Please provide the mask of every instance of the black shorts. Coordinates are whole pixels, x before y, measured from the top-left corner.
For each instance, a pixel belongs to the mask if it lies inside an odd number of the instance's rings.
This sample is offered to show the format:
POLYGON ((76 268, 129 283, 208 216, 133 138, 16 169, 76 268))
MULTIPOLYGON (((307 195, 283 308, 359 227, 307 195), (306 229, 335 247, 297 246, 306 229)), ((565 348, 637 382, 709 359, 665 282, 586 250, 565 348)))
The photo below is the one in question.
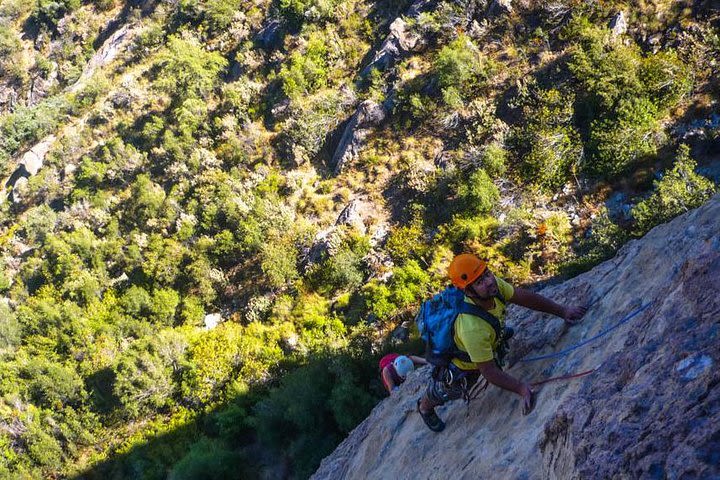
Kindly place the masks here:
POLYGON ((428 399, 433 403, 437 405, 442 405, 448 401, 455 400, 467 395, 468 391, 477 383, 481 376, 479 372, 475 370, 463 370, 451 363, 448 367, 435 367, 431 378, 428 384, 426 392, 428 399))

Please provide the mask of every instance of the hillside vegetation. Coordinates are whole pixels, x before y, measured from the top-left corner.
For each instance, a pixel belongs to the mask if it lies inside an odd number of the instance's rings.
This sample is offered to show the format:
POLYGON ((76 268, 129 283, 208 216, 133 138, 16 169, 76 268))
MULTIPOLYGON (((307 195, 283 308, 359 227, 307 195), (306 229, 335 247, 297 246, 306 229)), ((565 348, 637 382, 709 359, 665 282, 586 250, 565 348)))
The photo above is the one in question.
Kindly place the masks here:
POLYGON ((0 0, 0 171, 3 177, 0 227, 0 478, 155 478, 307 477, 382 397, 375 362, 394 332, 400 350, 419 349, 418 341, 401 336, 420 300, 445 283, 444 271, 452 254, 468 250, 490 259, 492 268, 514 283, 525 284, 573 275, 611 257, 625 241, 703 203, 718 188, 720 13, 711 2, 488 2, 480 0, 132 0, 0 0))

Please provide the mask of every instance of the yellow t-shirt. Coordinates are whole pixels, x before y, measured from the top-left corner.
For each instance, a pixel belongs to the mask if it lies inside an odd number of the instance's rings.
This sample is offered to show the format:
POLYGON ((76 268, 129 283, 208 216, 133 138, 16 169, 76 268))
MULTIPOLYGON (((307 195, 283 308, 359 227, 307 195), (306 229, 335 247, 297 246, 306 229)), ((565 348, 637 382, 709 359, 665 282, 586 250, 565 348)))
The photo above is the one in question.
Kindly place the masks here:
MULTIPOLYGON (((469 354, 471 362, 464 362, 456 358, 451 361, 463 370, 472 370, 477 369, 477 363, 493 360, 496 346, 498 341, 495 331, 489 323, 480 317, 465 313, 458 315, 455 324, 454 340, 459 349, 469 354)), ((514 288, 507 282, 496 276, 498 288, 506 302, 510 301, 514 293, 514 288)), ((499 320, 501 328, 503 329, 506 306, 496 298, 494 307, 488 311, 499 320)), ((473 303, 466 295, 465 302, 473 303)))

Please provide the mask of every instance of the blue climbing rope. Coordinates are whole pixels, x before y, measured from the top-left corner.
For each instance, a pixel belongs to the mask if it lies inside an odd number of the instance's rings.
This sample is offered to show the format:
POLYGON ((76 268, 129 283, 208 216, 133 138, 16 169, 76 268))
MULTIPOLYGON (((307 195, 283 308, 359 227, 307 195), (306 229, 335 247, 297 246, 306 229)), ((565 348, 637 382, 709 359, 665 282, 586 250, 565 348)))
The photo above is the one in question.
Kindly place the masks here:
POLYGON ((627 322, 650 306, 652 303, 647 303, 629 314, 617 323, 609 328, 601 332, 596 335, 562 351, 550 354, 529 358, 519 360, 518 363, 523 363, 559 357, 567 354, 603 336, 627 322))

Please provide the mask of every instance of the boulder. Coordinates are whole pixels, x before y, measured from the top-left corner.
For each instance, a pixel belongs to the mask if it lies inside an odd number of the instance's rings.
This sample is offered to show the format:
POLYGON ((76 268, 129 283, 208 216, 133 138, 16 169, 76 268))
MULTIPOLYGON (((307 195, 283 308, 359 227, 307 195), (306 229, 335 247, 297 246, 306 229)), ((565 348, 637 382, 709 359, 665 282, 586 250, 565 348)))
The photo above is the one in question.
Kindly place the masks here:
MULTIPOLYGON (((398 17, 390 24, 390 31, 388 35, 374 55, 371 61, 365 66, 361 72, 361 76, 366 77, 372 69, 383 71, 389 68, 408 53, 421 51, 427 44, 427 39, 420 35, 409 30, 407 23, 403 18, 398 17)), ((405 16, 409 18, 413 18, 419 15, 428 2, 415 2, 410 8, 411 14, 405 16), (422 7, 417 5, 422 3, 422 7)))
POLYGON ((624 12, 620 10, 611 20, 609 26, 612 32, 612 35, 615 37, 625 34, 627 31, 628 26, 626 18, 624 12))
POLYGON ((222 317, 220 313, 209 314, 205 315, 204 320, 204 329, 209 330, 214 329, 218 324, 222 322, 222 317))
POLYGON ((54 135, 50 135, 44 139, 33 147, 22 156, 18 164, 24 165, 26 170, 31 176, 36 175, 43 165, 45 157, 56 139, 54 135))
POLYGON ((512 5, 512 0, 492 0, 489 5, 487 11, 487 17, 491 18, 512 13, 513 10, 512 5))
POLYGON ((361 148, 364 140, 372 128, 380 124, 386 118, 386 112, 383 106, 370 100, 365 100, 358 107, 345 128, 337 148, 331 160, 331 165, 335 175, 339 174, 342 170, 345 164, 355 159, 361 148))
POLYGON ((364 233, 366 229, 360 212, 359 201, 353 200, 342 210, 335 223, 336 226, 345 225, 353 227, 360 232, 364 233))

